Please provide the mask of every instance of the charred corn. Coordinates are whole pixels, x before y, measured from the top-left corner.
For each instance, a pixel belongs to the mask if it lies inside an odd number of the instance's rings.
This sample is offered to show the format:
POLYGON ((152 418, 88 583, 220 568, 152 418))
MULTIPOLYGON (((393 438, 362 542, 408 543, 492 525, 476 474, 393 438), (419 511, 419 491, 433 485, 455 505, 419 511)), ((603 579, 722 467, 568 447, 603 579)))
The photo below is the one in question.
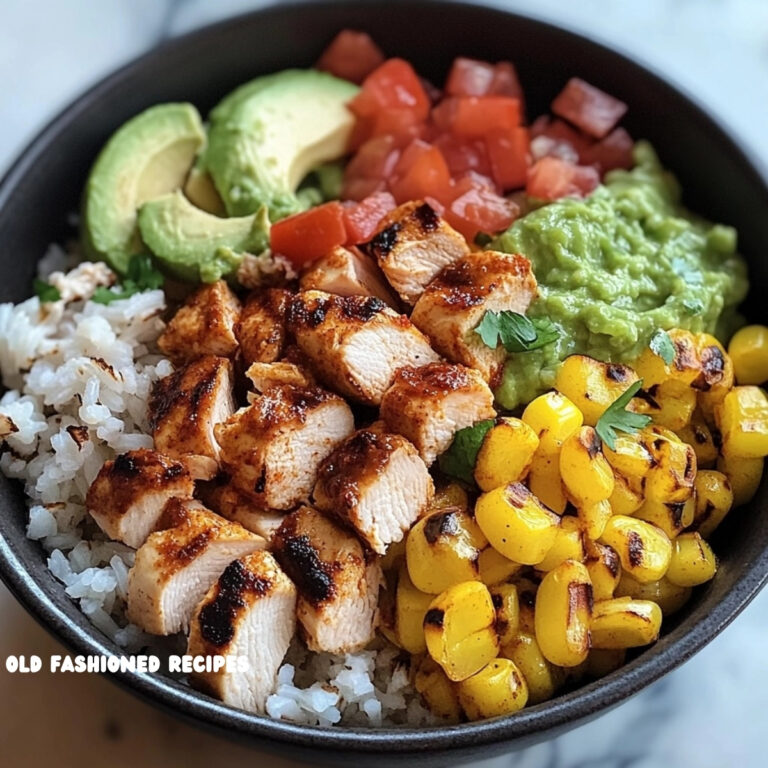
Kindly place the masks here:
POLYGON ((714 577, 717 570, 717 560, 709 544, 696 531, 679 535, 673 544, 673 551, 666 577, 670 582, 681 587, 693 587, 709 581, 714 577))
POLYGON ((560 452, 552 454, 536 453, 532 460, 527 479, 528 485, 532 493, 538 497, 548 508, 559 514, 565 511, 567 504, 567 500, 560 473, 560 452))
POLYGON ((530 703, 534 704, 552 698, 563 679, 563 675, 561 671, 548 662, 542 653, 533 634, 526 632, 520 632, 511 642, 502 647, 502 656, 514 662, 526 681, 528 689, 530 703))
POLYGON ((725 454, 747 458, 762 458, 768 455, 768 398, 763 390, 756 386, 737 386, 730 390, 715 410, 715 418, 722 437, 722 449, 725 454))
POLYGON ((510 560, 496 550, 491 546, 487 546, 480 554, 478 560, 478 569, 481 581, 488 586, 494 585, 507 580, 519 572, 523 566, 520 564, 510 560))
POLYGON ((402 564, 399 574, 396 594, 394 632, 399 646, 410 653, 417 654, 426 652, 426 645, 423 626, 425 614, 435 596, 420 591, 414 586, 409 577, 407 568, 402 564))
POLYGON ((583 415, 573 402, 559 392, 552 391, 536 398, 527 405, 522 415, 522 420, 528 424, 537 436, 539 441, 539 452, 546 454, 554 454, 558 452, 566 439, 583 425, 583 415))
MULTIPOLYGON (((614 512, 611 504, 609 500, 603 500, 594 504, 588 506, 584 506, 578 509, 578 519, 584 532, 589 539, 596 540, 601 536, 607 522, 614 512)), ((616 486, 619 483, 615 483, 613 497, 616 491, 616 486)), ((563 524, 569 518, 563 518, 563 524)), ((574 558, 583 560, 583 556, 574 558)), ((539 568, 547 570, 540 565, 539 568)))
POLYGON ((676 432, 680 440, 692 446, 696 455, 697 463, 697 468, 708 468, 714 466, 718 456, 718 450, 709 427, 700 411, 695 411, 691 423, 676 432))
POLYGON ((734 456, 725 453, 717 460, 717 469, 727 476, 733 495, 733 506, 738 507, 748 503, 755 495, 760 485, 764 468, 764 459, 760 458, 748 459, 734 456))
POLYGON ((629 479, 619 474, 614 474, 614 488, 609 500, 610 506, 613 514, 626 515, 632 515, 642 506, 644 499, 642 491, 642 480, 636 479, 629 479))
POLYGON ((685 501, 692 495, 694 480, 697 468, 695 452, 691 446, 680 441, 674 433, 659 427, 652 427, 645 433, 654 462, 645 479, 644 489, 646 498, 664 503, 685 501))
POLYGON ((519 630, 520 611, 517 588, 514 584, 506 583, 495 585, 489 588, 493 604, 496 611, 496 629, 499 636, 499 641, 502 645, 512 640, 519 630))
POLYGON ((729 481, 726 475, 721 472, 713 470, 703 470, 698 472, 695 481, 695 509, 692 527, 705 538, 709 538, 725 517, 733 505, 734 495, 729 481))
POLYGON ((603 445, 603 451, 607 461, 616 473, 626 478, 635 478, 640 479, 645 477, 653 465, 654 459, 644 439, 645 434, 641 432, 634 434, 617 434, 613 450, 607 445, 603 445))
POLYGON ((561 518, 561 523, 557 530, 553 544, 544 559, 536 565, 538 571, 550 571, 557 567, 565 561, 571 559, 582 563, 586 557, 584 531, 579 518, 569 515, 561 518))
POLYGON ((423 702, 434 715, 449 723, 459 723, 462 714, 455 683, 449 680, 440 666, 431 657, 424 657, 419 665, 414 678, 414 686, 423 702))
POLYGON ((635 362, 633 366, 638 376, 643 379, 644 387, 649 388, 667 381, 672 381, 689 387, 701 375, 701 364, 695 336, 689 331, 681 329, 672 329, 667 332, 675 351, 674 357, 668 365, 664 359, 650 348, 646 348, 635 362))
POLYGON ((615 591, 615 597, 630 597, 642 600, 650 600, 659 605, 664 616, 671 615, 682 607, 689 599, 692 591, 690 588, 682 587, 672 583, 665 577, 657 581, 645 583, 638 582, 628 574, 622 573, 615 591))
POLYGON ((665 574, 670 562, 672 548, 670 540, 666 534, 654 525, 631 517, 621 516, 614 516, 608 521, 600 541, 613 548, 619 556, 622 568, 640 582, 648 582, 658 580, 665 574))
POLYGON ((563 443, 560 456, 560 473, 568 495, 577 507, 592 505, 611 497, 614 485, 614 474, 601 449, 601 441, 592 427, 587 426, 581 428, 563 443))
POLYGON ((467 492, 463 487, 454 481, 436 489, 435 494, 429 506, 429 511, 451 507, 455 507, 465 511, 469 510, 469 500, 467 492))
POLYGON ((728 354, 732 361, 736 381, 740 384, 760 385, 768 381, 768 327, 761 325, 750 325, 742 328, 733 335, 728 347, 728 354))
POLYGON ((523 421, 517 418, 499 417, 493 427, 486 433, 476 459, 474 477, 481 490, 488 491, 504 485, 522 480, 526 475, 539 443, 538 437, 531 427, 523 421))
POLYGON ((664 503, 648 498, 634 514, 635 518, 651 523, 664 532, 671 539, 675 538, 678 534, 693 523, 696 504, 696 498, 692 495, 684 502, 670 502, 664 503))
POLYGON ((593 597, 595 601, 608 599, 614 596, 614 592, 619 581, 621 570, 619 556, 612 547, 598 542, 589 542, 587 559, 585 564, 593 587, 593 597))
POLYGON ((511 714, 523 708, 528 700, 529 694, 525 679, 513 661, 505 658, 497 658, 477 673, 457 684, 459 702, 470 721, 511 714))
POLYGON ((658 638, 662 620, 662 611, 655 602, 627 597, 622 597, 595 603, 590 627, 591 631, 592 647, 598 649, 623 649, 647 645, 658 638))

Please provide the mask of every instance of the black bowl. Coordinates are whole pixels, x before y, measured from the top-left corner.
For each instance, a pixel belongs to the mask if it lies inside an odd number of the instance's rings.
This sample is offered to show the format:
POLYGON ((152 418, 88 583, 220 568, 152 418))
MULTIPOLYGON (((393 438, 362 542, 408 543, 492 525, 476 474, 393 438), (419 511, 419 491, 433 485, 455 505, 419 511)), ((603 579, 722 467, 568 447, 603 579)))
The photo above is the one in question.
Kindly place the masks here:
MULTIPOLYGON (((492 60, 511 59, 517 64, 533 116, 542 112, 570 75, 579 75, 630 104, 626 125, 634 136, 649 138, 683 183, 687 205, 709 217, 738 227, 741 250, 749 261, 753 286, 768 285, 768 215, 767 178, 704 110, 647 69, 597 43, 545 23, 487 7, 449 2, 379 0, 375 2, 322 2, 282 4, 204 29, 165 45, 116 72, 69 106, 30 144, 0 185, 0 301, 20 301, 29 295, 36 262, 48 244, 73 235, 66 219, 77 205, 87 171, 104 141, 122 122, 154 102, 190 99, 204 113, 232 88, 257 75, 292 66, 310 65, 339 28, 350 27, 368 30, 389 54, 409 58, 424 75, 440 83, 453 57, 459 54, 492 60)), ((714 542, 722 564, 716 580, 698 591, 686 609, 667 623, 662 638, 618 671, 601 680, 510 717, 452 727, 410 730, 324 729, 289 725, 237 711, 162 676, 146 674, 117 674, 112 677, 129 690, 195 724, 264 749, 316 762, 381 764, 416 755, 427 763, 439 764, 501 753, 552 737, 606 711, 691 657, 735 618, 768 578, 768 514, 768 485, 765 481, 750 507, 731 514, 714 542)), ((26 511, 18 485, 0 478, 0 569, 5 582, 35 618, 77 653, 119 653, 119 649, 92 626, 49 573, 40 546, 25 538, 26 511)), ((757 318, 759 298, 754 290, 745 312, 757 318)))

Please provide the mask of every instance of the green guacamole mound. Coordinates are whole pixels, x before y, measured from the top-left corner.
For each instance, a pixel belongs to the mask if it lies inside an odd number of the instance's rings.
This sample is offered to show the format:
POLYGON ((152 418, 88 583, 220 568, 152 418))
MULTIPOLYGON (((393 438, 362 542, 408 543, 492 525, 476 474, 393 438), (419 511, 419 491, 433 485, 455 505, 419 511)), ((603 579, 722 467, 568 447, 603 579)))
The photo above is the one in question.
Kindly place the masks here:
POLYGON ((657 329, 683 328, 727 338, 741 321, 735 309, 747 293, 746 264, 736 252, 736 230, 694 217, 681 206, 679 186, 673 176, 662 168, 653 148, 643 141, 635 146, 636 167, 630 171, 615 171, 607 174, 605 182, 587 200, 566 199, 541 207, 520 219, 494 241, 492 247, 505 252, 522 254, 529 258, 539 285, 539 295, 527 313, 529 317, 547 317, 560 328, 560 340, 538 350, 510 355, 496 396, 501 405, 512 410, 553 386, 558 363, 572 353, 588 354, 604 361, 631 362, 641 352, 657 329))

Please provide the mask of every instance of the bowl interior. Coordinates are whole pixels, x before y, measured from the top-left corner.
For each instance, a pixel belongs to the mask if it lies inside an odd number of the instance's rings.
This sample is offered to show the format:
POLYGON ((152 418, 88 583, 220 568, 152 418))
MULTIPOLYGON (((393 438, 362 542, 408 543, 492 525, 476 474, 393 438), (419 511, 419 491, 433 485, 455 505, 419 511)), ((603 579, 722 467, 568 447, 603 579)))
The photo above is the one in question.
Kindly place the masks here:
MULTIPOLYGON (((103 142, 121 123, 150 104, 174 100, 191 100, 204 115, 227 91, 255 76, 288 67, 310 65, 339 28, 349 27, 368 30, 387 53, 411 60, 422 74, 441 84, 452 59, 459 54, 489 60, 511 59, 517 65, 525 91, 529 116, 541 114, 568 78, 577 75, 626 101, 631 106, 625 125, 635 138, 648 138, 683 184, 685 202, 695 211, 738 228, 741 251, 749 261, 752 286, 767 285, 768 191, 765 179, 711 118, 661 79, 624 57, 582 37, 546 24, 490 8, 449 2, 383 0, 363 3, 350 1, 279 5, 194 33, 158 49, 109 77, 70 106, 34 141, 0 185, 0 301, 18 301, 28 297, 36 263, 50 242, 62 242, 75 234, 68 217, 76 209, 88 169, 103 142)), ((667 622, 661 640, 610 677, 508 718, 431 730, 329 730, 295 726, 246 715, 159 676, 125 673, 115 678, 131 690, 203 726, 301 757, 351 763, 365 752, 369 760, 388 752, 421 753, 420 759, 443 760, 448 749, 456 759, 502 751, 549 737, 623 700, 689 657, 732 620, 763 584, 768 570, 768 504, 768 483, 764 482, 755 502, 729 516, 713 542, 722 564, 716 580, 698 592, 686 608, 667 622)), ((43 624, 79 653, 119 653, 119 649, 93 628, 46 569, 41 548, 24 537, 26 513, 19 487, 4 478, 0 478, 0 571, 12 590, 43 624)), ((744 308, 751 318, 760 317, 755 289, 744 308)))

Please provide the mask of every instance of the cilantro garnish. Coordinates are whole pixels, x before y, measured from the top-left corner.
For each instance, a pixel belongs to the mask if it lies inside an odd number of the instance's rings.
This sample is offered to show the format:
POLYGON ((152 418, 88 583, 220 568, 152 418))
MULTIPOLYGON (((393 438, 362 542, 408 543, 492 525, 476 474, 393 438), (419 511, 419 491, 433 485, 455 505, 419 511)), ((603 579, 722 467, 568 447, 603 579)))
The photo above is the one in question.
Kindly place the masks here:
POLYGON ((126 277, 116 289, 111 289, 104 286, 97 287, 90 300, 102 304, 109 304, 115 301, 126 299, 138 293, 159 288, 163 285, 164 278, 160 272, 153 267, 151 256, 144 254, 136 254, 130 258, 126 277))
POLYGON ((653 335, 650 340, 649 345, 650 349, 668 365, 672 363, 675 357, 676 350, 673 342, 669 335, 666 331, 659 329, 653 335))
POLYGON ((57 287, 43 280, 36 278, 33 282, 34 292, 39 298, 41 302, 46 303, 58 301, 61 297, 61 293, 57 287))
POLYGON ((449 449, 439 457, 439 467, 443 473, 469 484, 474 484, 474 468, 478 452, 487 433, 495 423, 493 419, 488 419, 477 423, 470 427, 462 429, 457 432, 449 449))
POLYGON ((599 437, 611 450, 615 450, 617 431, 633 434, 647 425, 651 422, 651 417, 626 410, 626 406, 642 387, 642 379, 635 382, 610 405, 598 420, 595 429, 599 437))
POLYGON ((482 320, 475 330, 487 347, 497 348, 499 340, 507 352, 514 353, 531 351, 547 345, 555 341, 559 336, 559 331, 548 318, 536 318, 532 320, 521 314, 506 310, 499 312, 488 310, 484 315, 482 320))
POLYGON ((696 299, 685 299, 681 302, 684 308, 690 315, 697 315, 702 313, 704 308, 703 304, 700 300, 696 299))

